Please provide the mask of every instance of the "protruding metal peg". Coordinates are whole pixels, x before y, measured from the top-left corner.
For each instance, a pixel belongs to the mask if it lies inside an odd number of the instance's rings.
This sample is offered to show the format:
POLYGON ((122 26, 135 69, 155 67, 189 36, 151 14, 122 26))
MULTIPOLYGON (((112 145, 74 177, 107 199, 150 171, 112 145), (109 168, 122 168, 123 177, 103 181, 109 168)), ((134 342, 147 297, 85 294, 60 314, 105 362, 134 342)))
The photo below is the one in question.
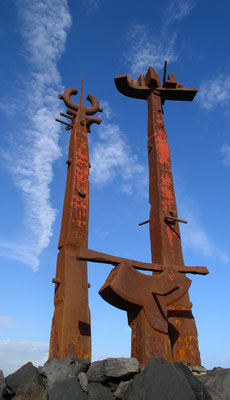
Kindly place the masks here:
POLYGON ((63 113, 60 113, 60 115, 66 118, 68 118, 72 120, 73 120, 73 116, 68 115, 63 113))
POLYGON ((167 65, 167 61, 166 59, 164 63, 164 67, 163 82, 163 87, 164 87, 166 79, 166 75, 167 65))
POLYGON ((74 126, 72 124, 66 123, 66 122, 59 119, 56 119, 56 121, 61 123, 65 125, 69 128, 72 128, 74 126))
POLYGON ((140 226, 141 226, 150 222, 150 218, 149 220, 144 221, 138 224, 140 226))
POLYGON ((54 283, 58 285, 59 286, 61 282, 61 279, 57 278, 53 278, 52 281, 52 283, 54 283))
POLYGON ((187 224, 188 222, 188 221, 181 219, 175 217, 170 215, 170 216, 165 217, 165 221, 168 223, 174 224, 176 221, 182 223, 187 224))

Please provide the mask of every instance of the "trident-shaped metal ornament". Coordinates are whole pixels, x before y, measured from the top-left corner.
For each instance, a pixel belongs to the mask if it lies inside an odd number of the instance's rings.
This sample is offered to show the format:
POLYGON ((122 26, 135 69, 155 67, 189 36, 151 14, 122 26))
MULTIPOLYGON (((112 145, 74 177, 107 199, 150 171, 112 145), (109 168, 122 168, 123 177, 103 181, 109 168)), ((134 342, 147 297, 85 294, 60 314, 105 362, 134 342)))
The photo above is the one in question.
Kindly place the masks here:
POLYGON ((57 260, 56 276, 53 280, 55 287, 54 303, 55 307, 52 325, 49 356, 50 358, 55 357, 61 359, 73 355, 82 358, 91 358, 91 345, 90 312, 88 304, 88 291, 87 262, 77 259, 80 247, 88 247, 89 190, 89 156, 87 132, 90 132, 90 126, 94 123, 100 124, 103 121, 97 117, 90 117, 98 111, 102 112, 97 99, 90 93, 87 97, 92 106, 87 108, 83 103, 83 79, 82 82, 80 104, 75 104, 70 97, 77 94, 78 90, 75 88, 70 88, 58 96, 66 104, 67 108, 66 114, 60 113, 63 117, 70 119, 70 123, 57 119, 57 121, 66 125, 66 129, 71 131, 67 164, 68 165, 67 178, 60 236, 58 246, 59 252, 57 260))

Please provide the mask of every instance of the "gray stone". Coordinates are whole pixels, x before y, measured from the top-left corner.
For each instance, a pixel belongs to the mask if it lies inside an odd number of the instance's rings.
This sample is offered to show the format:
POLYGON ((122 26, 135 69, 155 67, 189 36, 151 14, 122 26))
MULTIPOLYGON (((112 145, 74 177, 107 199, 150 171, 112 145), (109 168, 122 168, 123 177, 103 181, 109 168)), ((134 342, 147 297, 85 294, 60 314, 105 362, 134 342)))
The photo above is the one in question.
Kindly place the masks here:
POLYGON ((116 378, 127 377, 131 375, 133 375, 139 372, 140 368, 139 361, 135 358, 109 358, 104 361, 104 364, 105 376, 109 378, 116 378))
POLYGON ((106 382, 106 386, 110 386, 109 387, 112 393, 116 391, 118 387, 120 382, 118 381, 108 381, 110 382, 106 382))
POLYGON ((129 385, 132 380, 128 380, 130 381, 125 381, 124 383, 122 380, 119 384, 118 388, 117 389, 113 394, 115 397, 119 399, 123 399, 124 394, 129 385))
POLYGON ((151 358, 148 362, 143 372, 136 375, 124 393, 123 400, 151 400, 155 399, 164 400, 195 400, 195 396, 191 388, 184 375, 176 369, 174 365, 163 359, 159 358, 151 358))
POLYGON ((3 372, 4 371, 0 370, 0 400, 4 397, 3 396, 6 392, 6 384, 4 378, 3 372))
POLYGON ((192 372, 201 373, 202 373, 202 374, 207 372, 207 369, 205 367, 201 366, 197 365, 199 366, 192 366, 191 369, 192 372))
POLYGON ((89 363, 89 359, 80 359, 75 356, 71 356, 67 358, 60 360, 56 358, 52 358, 48 360, 40 370, 40 374, 47 376, 47 384, 50 388, 56 381, 63 379, 67 377, 76 377, 80 372, 84 372, 88 369, 89 363))
POLYGON ((198 379, 206 385, 210 386, 213 389, 225 400, 230 400, 230 369, 215 368, 214 370, 210 371, 208 371, 205 375, 197 376, 198 379))
POLYGON ((213 400, 223 400, 223 398, 212 388, 208 385, 205 385, 207 390, 209 393, 212 399, 213 400))
POLYGON ((109 388, 97 382, 93 382, 88 384, 88 400, 113 400, 113 396, 109 388))
POLYGON ((80 372, 78 375, 78 379, 81 387, 84 392, 88 392, 88 381, 87 374, 83 372, 80 372))
POLYGON ((96 361, 90 364, 89 368, 86 374, 89 382, 103 382, 107 379, 106 378, 104 374, 104 360, 100 361, 96 361))
POLYGON ((196 400, 212 400, 212 399, 205 386, 196 376, 194 376, 190 369, 185 365, 181 362, 174 362, 173 366, 174 365, 178 371, 180 371, 184 375, 191 387, 195 395, 196 400))
POLYGON ((68 377, 60 381, 56 381, 52 386, 52 387, 47 389, 46 394, 46 395, 42 397, 45 398, 49 400, 87 400, 87 394, 83 392, 78 381, 78 377, 68 377))
POLYGON ((18 389, 15 396, 12 398, 15 400, 40 400, 42 396, 44 389, 45 388, 37 384, 26 384, 22 389, 18 389))
POLYGON ((199 374, 202 374, 207 372, 207 369, 204 367, 199 365, 195 366, 188 362, 187 362, 184 358, 181 362, 189 368, 191 372, 199 374))
POLYGON ((109 358, 104 360, 100 361, 93 362, 90 366, 87 372, 88 380, 90 382, 107 382, 111 380, 119 378, 120 379, 129 379, 135 374, 139 372, 140 368, 138 360, 135 358, 109 358))
POLYGON ((31 384, 40 385, 42 384, 40 376, 36 367, 34 367, 32 363, 30 361, 15 372, 12 374, 8 375, 5 379, 5 381, 8 387, 15 393, 16 393, 18 389, 22 389, 25 385, 31 384))

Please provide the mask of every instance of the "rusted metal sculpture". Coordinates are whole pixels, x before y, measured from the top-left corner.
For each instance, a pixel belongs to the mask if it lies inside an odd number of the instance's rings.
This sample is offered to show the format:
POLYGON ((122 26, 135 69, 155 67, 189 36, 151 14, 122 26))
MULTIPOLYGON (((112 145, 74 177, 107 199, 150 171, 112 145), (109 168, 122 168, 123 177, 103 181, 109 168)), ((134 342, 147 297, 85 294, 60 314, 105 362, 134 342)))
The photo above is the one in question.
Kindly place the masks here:
MULTIPOLYGON (((198 89, 190 88, 184 88, 182 84, 177 83, 175 75, 169 75, 166 81, 166 63, 162 87, 159 77, 153 68, 149 68, 145 77, 141 75, 138 80, 132 80, 130 76, 123 75, 115 77, 115 83, 118 90, 126 96, 147 100, 148 106, 148 148, 149 170, 149 201, 151 206, 150 215, 150 234, 152 262, 162 264, 171 267, 184 265, 179 227, 179 222, 184 222, 177 217, 177 211, 171 167, 171 158, 164 123, 162 106, 166 100, 173 100, 192 101, 198 89)), ((163 353, 169 361, 185 359, 195 365, 200 365, 200 359, 196 326, 191 310, 191 305, 188 292, 187 278, 178 273, 173 275, 174 284, 182 285, 186 290, 182 290, 179 297, 174 291, 174 300, 170 301, 170 285, 163 283, 163 274, 152 276, 153 282, 162 277, 161 285, 159 282, 159 290, 168 290, 168 295, 164 294, 158 297, 158 291, 152 292, 163 318, 166 318, 168 329, 158 328, 153 329, 148 322, 143 308, 139 311, 128 312, 129 323, 132 329, 132 355, 141 353, 143 358, 148 354, 161 357, 163 353), (167 312, 165 315, 163 303, 167 303, 167 312)))
POLYGON ((66 114, 60 113, 60 115, 70 119, 69 123, 56 119, 60 122, 66 125, 66 129, 71 131, 67 164, 68 166, 67 179, 60 235, 58 247, 59 251, 57 262, 56 277, 52 280, 55 285, 55 290, 54 301, 55 309, 52 324, 49 357, 55 357, 61 359, 73 355, 83 358, 91 358, 90 310, 88 304, 88 291, 87 262, 78 259, 79 247, 88 247, 89 190, 89 183, 88 179, 89 171, 89 157, 87 132, 90 132, 90 127, 92 123, 100 124, 102 119, 95 117, 90 117, 98 111, 102 111, 97 100, 93 95, 89 94, 87 98, 92 105, 88 109, 83 103, 83 80, 82 82, 80 105, 75 104, 71 99, 71 95, 77 94, 78 90, 74 88, 67 89, 64 93, 59 96, 64 102, 68 108, 66 114))
POLYGON ((196 326, 191 309, 192 305, 190 301, 188 291, 191 282, 184 273, 192 273, 207 274, 208 270, 204 267, 185 267, 183 258, 179 226, 179 222, 188 223, 177 217, 177 212, 172 174, 170 153, 164 123, 162 106, 166 100, 183 100, 192 101, 198 89, 184 87, 176 81, 175 75, 169 75, 165 81, 166 69, 165 63, 164 77, 162 87, 159 77, 151 66, 146 75, 142 75, 136 80, 132 80, 130 76, 124 75, 115 77, 115 83, 119 91, 123 94, 130 97, 147 100, 148 106, 148 147, 149 169, 149 201, 151 206, 150 219, 138 225, 150 222, 150 233, 152 260, 151 264, 125 259, 81 248, 78 259, 99 262, 109 263, 115 266, 99 292, 105 300, 116 307, 127 311, 129 324, 132 330, 132 338, 131 355, 139 360, 143 367, 151 357, 162 357, 171 362, 185 359, 194 365, 200 365, 200 357, 196 326), (152 276, 145 275, 134 269, 143 269, 152 270, 152 276))

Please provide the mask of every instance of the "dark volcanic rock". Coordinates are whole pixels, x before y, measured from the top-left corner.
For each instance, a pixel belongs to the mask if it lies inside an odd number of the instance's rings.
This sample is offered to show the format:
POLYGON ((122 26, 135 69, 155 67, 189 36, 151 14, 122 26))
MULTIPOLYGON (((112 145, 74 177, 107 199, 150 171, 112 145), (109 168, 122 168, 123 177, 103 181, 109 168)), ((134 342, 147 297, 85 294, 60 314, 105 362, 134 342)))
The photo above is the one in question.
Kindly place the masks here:
POLYGON ((41 386, 42 382, 39 374, 37 368, 33 366, 34 365, 30 362, 29 362, 23 366, 15 372, 12 374, 8 375, 5 379, 5 381, 8 387, 15 393, 16 393, 18 389, 21 389, 30 384, 41 386))
POLYGON ((110 389, 107 387, 97 382, 93 382, 88 384, 88 400, 113 400, 113 396, 110 389))
POLYGON ((199 376, 199 374, 197 377, 200 381, 214 389, 224 400, 230 400, 230 369, 228 369, 216 368, 215 370, 209 371, 204 375, 199 376))
POLYGON ((75 377, 81 372, 87 371, 89 364, 89 359, 80 359, 75 356, 71 356, 67 358, 60 360, 56 358, 52 358, 47 361, 41 369, 40 367, 40 373, 47 377, 47 383, 50 388, 56 381, 63 379, 67 377, 75 377))
POLYGON ((172 363, 160 358, 151 358, 144 369, 140 369, 139 362, 134 358, 111 358, 94 362, 89 367, 89 360, 82 359, 72 356, 62 360, 54 358, 47 361, 43 367, 35 368, 30 361, 14 373, 4 378, 2 371, 0 369, 0 400, 108 400, 118 399, 125 400, 230 400, 230 369, 216 368, 208 372, 204 367, 193 366, 185 361, 172 363))
POLYGON ((42 398, 42 394, 44 390, 44 387, 41 386, 36 384, 28 384, 24 386, 23 387, 22 389, 18 389, 15 396, 12 398, 15 400, 39 400, 42 398))
POLYGON ((6 392, 6 384, 4 378, 3 372, 4 371, 0 370, 0 398, 1 400, 3 396, 6 392))
POLYGON ((166 360, 159 358, 151 358, 148 362, 143 372, 142 372, 135 376, 133 380, 129 385, 123 396, 123 400, 150 400, 154 399, 165 400, 195 400, 195 396, 191 388, 184 375, 180 372, 171 364, 166 360))
POLYGON ((208 385, 206 385, 206 388, 209 393, 211 396, 212 400, 223 400, 223 398, 212 388, 208 385))
POLYGON ((190 369, 185 365, 181 362, 174 362, 173 366, 174 365, 178 371, 180 371, 184 375, 191 387, 195 395, 196 400, 212 400, 212 399, 205 386, 196 376, 194 376, 190 369))
POLYGON ((118 388, 116 390, 113 394, 116 398, 121 399, 123 399, 124 394, 129 385, 132 380, 128 380, 130 381, 124 381, 126 382, 121 381, 119 384, 118 388))
POLYGON ((91 382, 100 382, 100 383, 118 379, 121 380, 131 379, 133 375, 139 372, 140 368, 139 363, 136 358, 109 358, 104 360, 100 361, 93 362, 90 366, 87 372, 88 381, 91 382))
POLYGON ((69 377, 60 381, 56 381, 52 386, 52 387, 47 390, 46 397, 42 397, 50 400, 87 400, 87 394, 83 392, 78 381, 78 377, 69 377))

